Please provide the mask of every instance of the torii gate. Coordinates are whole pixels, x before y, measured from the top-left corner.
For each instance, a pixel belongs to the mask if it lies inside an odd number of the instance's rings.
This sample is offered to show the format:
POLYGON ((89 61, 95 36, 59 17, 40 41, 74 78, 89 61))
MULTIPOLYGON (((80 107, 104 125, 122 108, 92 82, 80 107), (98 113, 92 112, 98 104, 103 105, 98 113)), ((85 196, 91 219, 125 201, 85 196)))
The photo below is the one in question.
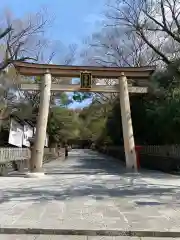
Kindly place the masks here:
POLYGON ((127 169, 137 169, 137 165, 133 132, 129 98, 129 92, 138 93, 148 93, 148 87, 128 87, 127 79, 138 80, 143 80, 147 81, 150 75, 155 71, 155 67, 151 66, 145 67, 125 67, 121 68, 115 67, 74 66, 67 66, 47 64, 39 64, 23 62, 15 62, 14 65, 19 74, 26 76, 43 76, 41 84, 21 84, 20 88, 24 91, 29 91, 40 90, 40 101, 39 114, 37 122, 35 141, 31 156, 31 172, 36 173, 42 172, 42 168, 44 149, 44 144, 45 140, 49 109, 51 91, 75 92, 87 92, 110 93, 119 93, 120 105, 121 113, 124 144, 126 164, 127 169), (84 88, 79 84, 52 84, 52 76, 56 77, 75 78, 80 77, 82 73, 87 73, 94 78, 103 79, 101 78, 119 79, 119 84, 111 85, 93 85, 84 88))

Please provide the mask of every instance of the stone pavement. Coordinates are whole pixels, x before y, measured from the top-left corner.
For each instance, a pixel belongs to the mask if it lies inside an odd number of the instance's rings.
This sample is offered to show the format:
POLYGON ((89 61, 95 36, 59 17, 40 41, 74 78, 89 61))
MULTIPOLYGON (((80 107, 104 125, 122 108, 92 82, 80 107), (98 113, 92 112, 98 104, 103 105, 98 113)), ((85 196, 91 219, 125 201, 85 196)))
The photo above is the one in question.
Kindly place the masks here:
MULTIPOLYGON (((75 229, 82 229, 89 230, 93 229, 124 230, 175 231, 180 231, 180 184, 179 177, 162 173, 150 171, 145 171, 138 173, 128 173, 120 162, 96 153, 90 150, 72 150, 68 159, 64 161, 55 161, 45 164, 44 168, 47 175, 41 179, 17 177, 4 177, 0 178, 0 224, 1 228, 5 227, 22 228, 75 229)), ((0 235, 0 239, 4 240, 15 239, 25 239, 29 240, 34 239, 50 239, 54 240, 59 239, 78 239, 82 240, 88 238, 81 236, 46 236, 0 235)), ((101 239, 130 239, 130 237, 89 237, 90 240, 101 239)))
MULTIPOLYGON (((0 236, 2 240, 164 240, 164 238, 145 238, 129 237, 94 237, 74 236, 51 236, 53 235, 45 236, 36 236, 38 235, 33 236, 21 235, 23 236, 15 235, 2 235, 0 236)), ((175 238, 165 238, 167 240, 172 240, 175 238)), ((175 239, 180 239, 178 238, 177 238, 175 239)))

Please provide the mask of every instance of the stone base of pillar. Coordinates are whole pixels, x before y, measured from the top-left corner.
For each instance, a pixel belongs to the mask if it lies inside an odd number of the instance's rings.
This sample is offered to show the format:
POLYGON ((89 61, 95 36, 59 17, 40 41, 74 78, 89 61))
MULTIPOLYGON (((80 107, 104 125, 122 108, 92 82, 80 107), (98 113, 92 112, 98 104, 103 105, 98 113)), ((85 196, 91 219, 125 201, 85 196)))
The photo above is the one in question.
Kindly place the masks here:
POLYGON ((29 178, 43 178, 48 176, 43 172, 30 172, 26 174, 26 177, 29 178))

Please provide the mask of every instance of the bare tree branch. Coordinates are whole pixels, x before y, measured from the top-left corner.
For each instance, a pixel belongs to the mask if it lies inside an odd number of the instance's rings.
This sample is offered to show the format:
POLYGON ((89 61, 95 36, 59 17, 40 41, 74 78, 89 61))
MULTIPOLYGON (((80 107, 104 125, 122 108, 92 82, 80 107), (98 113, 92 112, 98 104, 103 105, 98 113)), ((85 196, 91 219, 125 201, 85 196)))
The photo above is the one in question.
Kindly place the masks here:
POLYGON ((8 27, 1 33, 0 34, 0 39, 4 38, 7 34, 9 34, 10 31, 12 31, 12 27, 8 27))
POLYGON ((106 16, 108 20, 107 25, 112 26, 120 26, 126 29, 126 31, 134 32, 136 36, 139 36, 148 47, 154 51, 157 56, 166 64, 170 64, 175 55, 179 54, 179 48, 180 38, 179 34, 180 30, 180 9, 179 0, 160 0, 156 1, 150 0, 112 0, 107 9, 106 16), (171 52, 166 51, 167 47, 171 44, 171 52))
POLYGON ((5 46, 4 55, 0 61, 0 72, 15 61, 38 61, 39 55, 38 51, 41 47, 41 38, 43 42, 43 34, 47 27, 48 23, 47 15, 45 17, 43 12, 39 12, 35 14, 27 16, 27 19, 13 19, 7 15, 6 22, 0 27, 6 29, 0 34, 1 44, 5 46))

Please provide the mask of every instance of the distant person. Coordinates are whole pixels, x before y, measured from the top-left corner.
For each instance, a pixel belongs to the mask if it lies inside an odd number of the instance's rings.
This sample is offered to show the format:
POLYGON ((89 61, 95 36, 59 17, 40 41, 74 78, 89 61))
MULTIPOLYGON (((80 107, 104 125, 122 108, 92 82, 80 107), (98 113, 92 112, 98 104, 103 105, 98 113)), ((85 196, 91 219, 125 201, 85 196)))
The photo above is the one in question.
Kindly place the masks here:
POLYGON ((58 145, 58 155, 60 158, 61 154, 61 145, 58 145))
POLYGON ((68 144, 65 144, 65 158, 69 157, 68 156, 68 144))

